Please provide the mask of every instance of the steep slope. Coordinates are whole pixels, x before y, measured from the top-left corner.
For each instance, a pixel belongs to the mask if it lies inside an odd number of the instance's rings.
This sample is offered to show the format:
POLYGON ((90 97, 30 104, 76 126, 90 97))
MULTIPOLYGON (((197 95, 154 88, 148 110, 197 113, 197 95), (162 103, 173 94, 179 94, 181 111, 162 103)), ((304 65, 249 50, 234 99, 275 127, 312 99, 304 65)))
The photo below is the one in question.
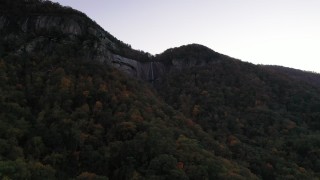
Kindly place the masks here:
MULTIPOLYGON (((170 64, 180 64, 179 67, 187 67, 182 69, 171 71, 163 78, 163 82, 157 88, 162 97, 171 105, 205 129, 214 139, 228 147, 231 152, 231 156, 225 156, 247 166, 253 172, 264 179, 285 179, 289 178, 306 179, 319 176, 320 138, 319 130, 320 126, 319 120, 320 116, 320 89, 305 82, 268 70, 262 67, 240 61, 217 53, 205 47, 197 45, 189 45, 168 50, 156 58, 170 64)), ((219 155, 225 155, 215 152, 219 155)))
POLYGON ((0 127, 1 131, 0 138, 1 145, 0 160, 0 178, 25 179, 63 179, 75 177, 83 178, 98 177, 102 178, 119 179, 145 178, 152 179, 156 178, 175 179, 195 179, 237 177, 255 177, 247 169, 214 155, 213 149, 219 149, 219 145, 202 131, 200 127, 194 126, 181 114, 175 111, 156 97, 150 87, 124 76, 115 69, 96 63, 61 57, 55 58, 34 54, 22 56, 11 55, 1 60, 0 67, 1 76, 0 127))
POLYGON ((16 1, 6 0, 1 2, 0 29, 1 33, 0 42, 0 148, 0 179, 196 179, 258 179, 246 167, 226 158, 215 155, 215 151, 222 152, 226 149, 212 138, 197 125, 160 99, 151 87, 147 84, 124 75, 114 67, 113 61, 118 57, 122 63, 125 60, 141 64, 144 59, 132 60, 129 51, 145 57, 142 53, 125 46, 123 51, 121 42, 114 39, 83 14, 47 1, 33 0, 16 1))
POLYGON ((271 71, 271 73, 277 73, 302 82, 306 82, 310 84, 315 86, 320 87, 320 74, 311 72, 305 71, 300 70, 286 67, 269 65, 263 65, 260 67, 262 67, 267 70, 271 71))
POLYGON ((130 46, 120 41, 105 31, 98 25, 82 13, 66 7, 61 7, 59 4, 48 1, 32 0, 4 0, 0 2, 0 26, 1 38, 0 53, 4 56, 11 52, 18 54, 25 52, 40 52, 46 55, 67 55, 64 48, 68 46, 76 52, 69 55, 81 59, 89 59, 93 61, 99 61, 115 67, 131 76, 136 77, 140 79, 147 80, 151 79, 151 67, 154 67, 154 72, 162 74, 163 69, 162 65, 157 63, 150 63, 151 55, 145 52, 133 50, 130 46))
POLYGON ((319 128, 320 90, 317 86, 288 74, 243 62, 215 52, 204 46, 195 44, 169 49, 163 53, 154 57, 146 53, 134 50, 108 33, 82 13, 49 1, 35 0, 2 0, 0 4, 0 110, 0 177, 5 179, 198 179, 317 179, 320 175, 320 139, 319 128), (148 84, 130 77, 152 82, 158 93, 148 84))

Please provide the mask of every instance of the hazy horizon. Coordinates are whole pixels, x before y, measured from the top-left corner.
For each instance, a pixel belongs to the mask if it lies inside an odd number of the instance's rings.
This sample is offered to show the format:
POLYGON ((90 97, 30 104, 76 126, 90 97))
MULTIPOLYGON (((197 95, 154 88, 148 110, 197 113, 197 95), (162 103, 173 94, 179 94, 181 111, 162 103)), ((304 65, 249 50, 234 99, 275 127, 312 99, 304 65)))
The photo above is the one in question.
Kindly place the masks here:
POLYGON ((251 62, 255 64, 261 64, 280 65, 303 70, 312 71, 320 73, 320 64, 316 62, 320 59, 320 55, 317 47, 320 47, 320 11, 318 10, 320 6, 320 1, 312 0, 307 1, 293 0, 272 0, 268 1, 256 0, 227 0, 223 1, 211 0, 193 1, 195 0, 179 0, 171 1, 167 0, 152 2, 145 0, 138 0, 134 1, 124 0, 110 0, 106 1, 94 0, 54 0, 62 5, 71 7, 85 13, 107 31, 123 42, 130 44, 132 48, 142 50, 154 54, 158 54, 169 48, 176 47, 192 43, 202 44, 216 51, 241 60, 251 62))

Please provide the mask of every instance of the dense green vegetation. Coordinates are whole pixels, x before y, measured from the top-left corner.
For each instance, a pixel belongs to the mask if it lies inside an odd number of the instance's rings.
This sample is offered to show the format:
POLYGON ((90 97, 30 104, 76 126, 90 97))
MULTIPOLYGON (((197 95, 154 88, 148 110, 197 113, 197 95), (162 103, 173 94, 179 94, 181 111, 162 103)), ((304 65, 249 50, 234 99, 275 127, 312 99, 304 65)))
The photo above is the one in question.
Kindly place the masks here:
POLYGON ((175 111, 157 97, 148 85, 126 77, 117 71, 107 66, 92 62, 78 60, 61 56, 57 59, 43 56, 39 54, 26 54, 22 56, 10 55, 0 60, 1 85, 0 118, 0 147, 0 177, 16 179, 63 179, 74 177, 86 179, 92 177, 104 179, 138 179, 142 178, 153 179, 198 179, 232 177, 255 177, 247 169, 225 159, 214 155, 214 149, 221 149, 220 145, 208 136, 200 127, 193 124, 180 113, 175 111))
POLYGON ((297 81, 307 82, 308 83, 314 86, 320 87, 320 74, 315 72, 304 71, 296 69, 286 67, 270 65, 262 65, 260 66, 271 73, 274 73, 279 74, 283 76, 287 76, 296 80, 297 81))
MULTIPOLYGON (((200 125, 218 142, 226 145, 231 152, 231 158, 238 162, 247 166, 254 173, 265 179, 287 178, 291 176, 300 179, 309 179, 308 175, 316 173, 319 177, 320 167, 320 135, 319 131, 320 125, 320 89, 305 82, 276 73, 271 73, 263 67, 259 67, 230 58, 224 56, 224 60, 213 60, 205 65, 200 65, 179 71, 172 70, 164 79, 162 84, 158 88, 161 95, 171 105, 200 125)), ((206 47, 207 54, 197 54, 199 45, 191 45, 182 47, 166 52, 165 57, 172 57, 166 61, 178 60, 183 61, 192 57, 200 61, 207 61, 202 57, 214 57, 218 54, 212 51, 208 52, 206 47), (195 46, 195 51, 189 51, 195 46)), ((159 55, 158 59, 164 59, 159 55)))
POLYGON ((0 0, 0 22, 3 17, 10 20, 1 31, 0 42, 0 179, 7 179, 187 179, 191 180, 212 179, 316 179, 320 177, 320 89, 316 82, 310 79, 318 76, 294 71, 257 66, 237 60, 213 51, 206 47, 194 44, 170 49, 155 57, 141 51, 136 51, 107 33, 111 45, 105 46, 110 52, 141 61, 161 61, 167 69, 166 74, 153 87, 147 83, 128 77, 103 62, 94 62, 86 55, 99 53, 94 44, 105 42, 87 32, 75 36, 58 31, 26 32, 21 30, 19 22, 28 17, 52 16, 72 19, 84 27, 92 27, 102 30, 99 26, 82 13, 49 1, 35 0, 0 0))
POLYGON ((162 53, 157 55, 154 57, 154 61, 164 62, 163 63, 168 66, 172 66, 174 63, 174 61, 179 61, 184 63, 182 64, 195 65, 202 65, 213 62, 217 62, 218 60, 222 59, 226 60, 226 56, 225 56, 214 51, 204 46, 196 44, 190 44, 192 45, 188 45, 182 46, 178 48, 171 48, 167 50, 162 53))

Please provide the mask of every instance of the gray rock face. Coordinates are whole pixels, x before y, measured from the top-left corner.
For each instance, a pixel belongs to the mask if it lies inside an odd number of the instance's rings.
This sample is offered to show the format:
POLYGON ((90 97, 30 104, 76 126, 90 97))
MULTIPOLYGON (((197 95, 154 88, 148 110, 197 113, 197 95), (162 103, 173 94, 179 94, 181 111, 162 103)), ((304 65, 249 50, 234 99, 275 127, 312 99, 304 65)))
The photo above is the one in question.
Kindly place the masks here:
POLYGON ((21 32, 28 33, 32 32, 51 31, 57 31, 62 33, 67 34, 81 35, 82 31, 82 30, 80 26, 76 21, 71 18, 64 18, 56 16, 30 16, 21 18, 21 17, 14 20, 10 19, 13 17, 7 16, 1 16, 0 19, 0 29, 3 29, 13 27, 17 27, 21 29, 17 29, 15 30, 20 30, 21 32))
MULTIPOLYGON (((72 51, 73 58, 78 58, 110 65, 125 73, 129 76, 154 83, 159 80, 167 73, 174 71, 182 71, 186 68, 197 66, 202 66, 209 63, 204 60, 198 60, 200 58, 172 59, 170 63, 152 62, 139 61, 139 59, 132 59, 124 57, 118 54, 130 54, 130 49, 118 41, 94 22, 86 17, 78 14, 63 14, 55 13, 31 14, 25 16, 21 15, 15 16, 6 15, 4 14, 0 15, 0 33, 5 32, 0 38, 8 42, 13 42, 21 47, 14 50, 16 54, 27 52, 40 52, 44 54, 51 55, 68 53, 68 50, 72 51)), ((131 57, 140 57, 134 55, 131 57)))
POLYGON ((33 29, 34 27, 36 31, 42 31, 40 30, 50 31, 54 30, 59 31, 65 34, 82 35, 82 31, 83 31, 78 23, 74 19, 70 18, 64 18, 53 16, 39 16, 32 20, 36 22, 33 22, 29 20, 31 18, 27 18, 23 23, 25 27, 24 30, 26 30, 26 32, 30 29, 28 28, 33 29))
POLYGON ((135 60, 122 57, 118 55, 114 55, 111 61, 111 65, 116 68, 123 72, 132 77, 135 77, 139 79, 151 82, 154 82, 160 79, 165 72, 165 67, 162 63, 158 62, 142 62, 135 60))
POLYGON ((126 58, 116 54, 113 54, 110 49, 115 49, 118 47, 108 38, 108 34, 102 28, 86 22, 81 18, 74 16, 33 16, 21 17, 14 20, 8 16, 0 16, 0 31, 4 30, 8 32, 10 28, 14 27, 19 30, 13 33, 9 32, 8 37, 12 35, 16 39, 24 39, 23 37, 27 34, 35 34, 34 38, 21 43, 21 47, 15 51, 17 54, 25 52, 33 52, 40 51, 47 54, 51 54, 55 53, 54 47, 71 43, 80 43, 82 48, 78 51, 82 53, 81 58, 110 65, 118 69, 128 75, 128 76, 151 82, 153 83, 161 78, 165 72, 165 66, 159 62, 142 62, 138 60, 126 58), (63 39, 59 39, 55 37, 46 36, 46 34, 51 32, 57 32, 67 36, 63 39), (82 40, 78 38, 83 35, 96 37, 92 39, 82 40))
POLYGON ((0 16, 0 30, 10 29, 10 27, 19 28, 18 30, 24 33, 31 33, 54 32, 58 32, 67 35, 72 35, 79 36, 89 34, 107 42, 112 43, 107 37, 107 33, 103 29, 96 25, 85 21, 80 17, 72 15, 69 16, 39 15, 23 17, 20 17, 16 19, 11 19, 12 17, 4 15, 0 16))

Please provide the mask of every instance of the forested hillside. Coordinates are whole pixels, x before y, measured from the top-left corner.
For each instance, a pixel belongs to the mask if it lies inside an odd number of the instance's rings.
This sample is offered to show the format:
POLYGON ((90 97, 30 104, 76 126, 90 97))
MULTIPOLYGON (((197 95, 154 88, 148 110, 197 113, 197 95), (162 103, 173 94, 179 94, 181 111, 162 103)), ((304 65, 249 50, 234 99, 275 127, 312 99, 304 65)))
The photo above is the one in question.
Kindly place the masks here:
POLYGON ((305 71, 300 70, 286 67, 269 65, 260 66, 263 68, 273 73, 277 73, 282 75, 287 76, 294 79, 298 81, 306 82, 312 85, 320 87, 320 74, 318 73, 313 72, 305 71))
POLYGON ((148 85, 126 77, 116 70, 98 63, 81 61, 67 57, 52 58, 34 54, 22 56, 10 55, 0 61, 1 84, 0 149, 0 174, 1 178, 22 179, 64 179, 74 177, 89 179, 94 177, 105 179, 138 179, 142 178, 153 179, 157 178, 174 179, 197 179, 240 176, 238 177, 255 177, 247 169, 225 159, 214 155, 214 149, 220 149, 219 144, 213 140, 200 127, 193 124, 180 113, 175 111, 156 96, 154 91, 148 85))
POLYGON ((2 0, 0 6, 0 179, 7 179, 178 179, 190 180, 223 179, 318 179, 320 175, 320 88, 308 81, 290 76, 280 70, 275 70, 243 62, 218 53, 206 47, 195 44, 170 49, 154 57, 147 53, 135 50, 111 35, 81 12, 45 0, 2 0), (151 70, 156 69, 156 65, 161 65, 162 70, 157 80, 152 83, 136 79, 121 71, 132 66, 122 64, 127 61, 133 63, 142 62, 151 62, 151 70), (111 64, 117 59, 118 67, 111 64))
MULTIPOLYGON (((245 164, 254 173, 265 179, 283 179, 291 177, 301 179, 308 178, 301 174, 308 172, 313 173, 319 173, 320 139, 319 129, 320 125, 320 89, 306 81, 277 73, 249 63, 245 63, 225 56, 220 60, 216 52, 210 51, 203 47, 202 53, 198 54, 200 45, 190 45, 177 48, 164 53, 164 57, 169 57, 166 62, 179 61, 188 61, 192 58, 199 60, 199 64, 182 71, 174 70, 165 77, 163 82, 158 88, 160 94, 168 103, 198 124, 218 142, 225 145, 231 153, 229 157, 241 164, 245 164), (210 61, 207 57, 216 57, 206 64, 201 66, 202 61, 210 61)), ((157 59, 163 59, 161 53, 157 59)))
MULTIPOLYGON (((214 150, 221 149, 220 145, 204 132, 200 126, 194 124, 181 113, 172 108, 157 96, 157 94, 149 84, 126 76, 106 63, 88 58, 85 54, 95 53, 95 44, 107 42, 96 37, 94 33, 86 32, 83 23, 99 29, 83 14, 47 1, 1 1, 1 21, 0 56, 0 81, 1 85, 0 108, 0 179, 140 179, 181 179, 248 178, 257 178, 247 168, 227 159, 215 155, 214 150), (29 16, 33 17, 36 12, 34 21, 43 23, 43 30, 30 22, 25 30, 20 24, 29 16), (71 28, 58 27, 53 31, 49 28, 50 24, 43 21, 49 13, 51 17, 48 21, 52 23, 60 22, 71 28), (64 17, 66 13, 76 16, 70 19, 64 17), (74 28, 78 23, 80 27, 77 32, 74 28), (72 20, 77 22, 68 23, 72 20)), ((126 48, 128 51, 121 51, 121 43, 108 36, 108 44, 103 51, 118 52, 126 57, 130 57, 130 52, 140 53, 143 58, 145 53, 126 48)))

